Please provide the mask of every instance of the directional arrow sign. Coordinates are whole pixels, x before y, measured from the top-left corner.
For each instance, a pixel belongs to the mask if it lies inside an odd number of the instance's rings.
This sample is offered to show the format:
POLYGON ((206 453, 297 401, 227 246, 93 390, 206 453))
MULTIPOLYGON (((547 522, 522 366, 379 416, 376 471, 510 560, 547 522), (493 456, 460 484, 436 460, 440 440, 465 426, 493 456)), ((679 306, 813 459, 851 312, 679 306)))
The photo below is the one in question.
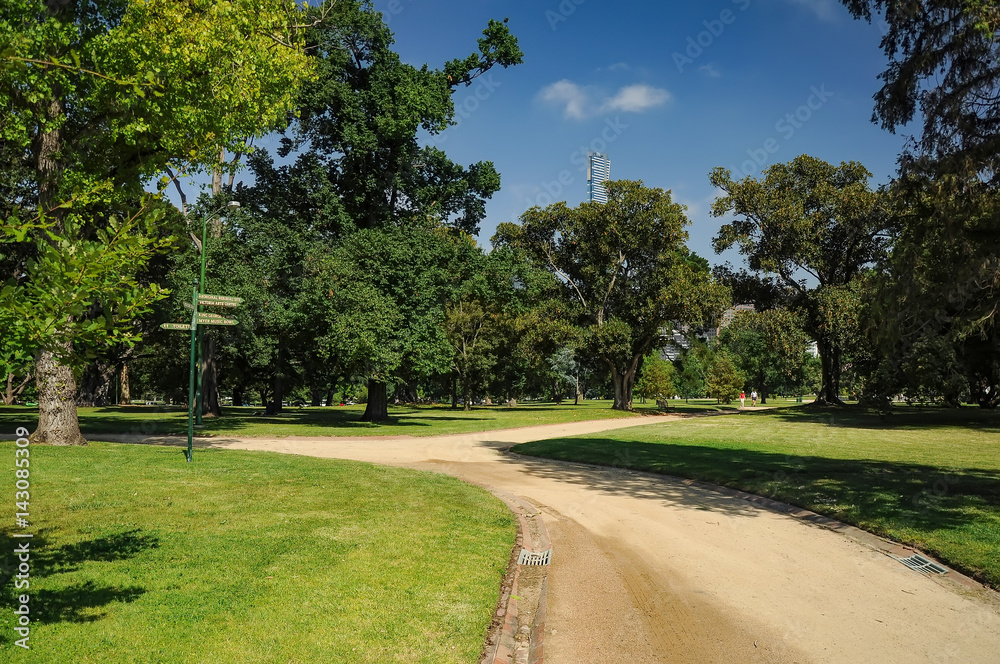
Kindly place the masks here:
POLYGON ((206 294, 202 294, 198 296, 198 303, 204 305, 231 307, 239 306, 243 302, 243 298, 237 297, 206 294))
POLYGON ((192 325, 185 323, 164 323, 159 326, 163 329, 172 330, 190 330, 192 325))
POLYGON ((225 319, 222 315, 214 313, 208 312, 199 312, 198 315, 199 319, 223 320, 225 319))
POLYGON ((221 316, 215 317, 210 317, 200 312, 197 316, 197 324, 218 325, 237 325, 237 320, 233 319, 223 318, 221 316))

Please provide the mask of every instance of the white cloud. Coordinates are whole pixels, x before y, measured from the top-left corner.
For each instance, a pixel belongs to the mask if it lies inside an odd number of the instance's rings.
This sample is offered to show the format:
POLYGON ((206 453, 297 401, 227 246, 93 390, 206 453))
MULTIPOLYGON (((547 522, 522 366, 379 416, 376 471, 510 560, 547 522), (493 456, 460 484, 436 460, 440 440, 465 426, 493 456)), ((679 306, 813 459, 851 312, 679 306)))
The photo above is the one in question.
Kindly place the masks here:
POLYGON ((627 63, 623 62, 617 62, 606 67, 600 68, 596 71, 630 71, 630 67, 627 63))
POLYGON ((588 114, 587 109, 589 102, 589 94, 580 86, 566 79, 563 79, 544 88, 539 95, 542 100, 551 104, 564 106, 563 110, 565 117, 576 119, 584 119, 588 114))
POLYGON ((565 118, 582 120, 598 114, 612 112, 623 112, 640 113, 665 104, 671 100, 672 96, 667 90, 643 84, 638 84, 622 87, 612 96, 601 95, 594 87, 579 85, 567 79, 563 79, 544 88, 539 94, 539 99, 551 105, 561 107, 565 118))
POLYGON ((710 64, 703 65, 699 67, 699 71, 703 72, 708 76, 712 78, 716 78, 721 77, 721 73, 717 66, 713 63, 708 63, 710 64))
POLYGON ((615 96, 604 100, 601 109, 607 111, 616 111, 640 113, 665 104, 671 99, 670 93, 664 89, 656 88, 642 83, 621 88, 615 96))
POLYGON ((841 3, 837 0, 786 0, 786 1, 806 8, 810 10, 822 21, 832 22, 838 20, 838 12, 842 10, 841 3))

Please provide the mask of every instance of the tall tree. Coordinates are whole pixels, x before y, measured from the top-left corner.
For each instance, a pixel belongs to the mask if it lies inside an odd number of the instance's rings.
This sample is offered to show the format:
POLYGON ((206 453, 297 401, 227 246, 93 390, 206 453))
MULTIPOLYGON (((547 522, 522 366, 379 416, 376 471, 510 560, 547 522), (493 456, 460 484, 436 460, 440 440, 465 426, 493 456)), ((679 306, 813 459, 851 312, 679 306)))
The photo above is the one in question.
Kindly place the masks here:
POLYGON ((574 307, 578 324, 584 331, 584 346, 589 354, 606 364, 611 372, 615 390, 614 409, 631 411, 634 383, 644 355, 668 337, 673 325, 702 322, 725 306, 728 293, 712 279, 706 263, 687 251, 684 207, 672 201, 670 192, 644 186, 642 182, 620 181, 607 183, 608 203, 585 203, 573 209, 561 203, 544 208, 533 207, 522 215, 519 224, 500 224, 493 244, 514 246, 525 250, 535 263, 561 279, 564 299, 574 307))
MULTIPOLYGON (((485 203, 500 187, 500 178, 491 162, 483 161, 464 167, 449 160, 439 149, 420 146, 419 132, 438 133, 454 123, 453 91, 496 66, 506 67, 520 63, 523 55, 504 22, 490 20, 475 52, 464 58, 448 61, 442 68, 416 67, 403 62, 393 50, 393 35, 370 2, 339 0, 324 3, 325 18, 308 31, 307 48, 316 64, 318 79, 305 87, 298 99, 298 113, 279 152, 283 157, 294 156, 294 168, 314 179, 307 189, 317 195, 286 207, 290 214, 302 217, 296 225, 325 226, 321 240, 329 247, 350 241, 349 251, 363 251, 350 237, 360 231, 384 231, 395 238, 396 229, 414 229, 419 244, 428 225, 441 223, 474 235, 485 212, 485 203), (324 199, 318 218, 316 196, 324 199)), ((376 421, 386 419, 387 382, 409 371, 410 379, 427 373, 439 360, 438 347, 413 346, 412 352, 395 359, 402 349, 395 330, 383 326, 385 310, 361 306, 356 316, 371 316, 370 325, 352 315, 354 340, 367 339, 385 346, 382 356, 363 344, 354 348, 368 360, 351 365, 369 369, 369 407, 363 417, 376 421)), ((372 283, 392 289, 379 292, 378 302, 399 303, 400 283, 388 278, 372 265, 372 283)), ((259 181, 279 182, 294 174, 260 161, 255 166, 259 181)), ((437 339, 435 330, 422 330, 413 338, 437 339)), ((376 233, 372 238, 379 242, 386 236, 376 233)), ((429 309, 442 303, 426 303, 429 309)), ((351 277, 362 277, 355 269, 351 277)))
POLYGON ((20 152, 31 173, 30 195, 3 206, 13 210, 4 221, 4 236, 22 255, 37 254, 0 294, 4 309, 27 308, 32 314, 21 318, 19 338, 35 353, 40 407, 34 441, 71 445, 84 442, 76 417, 73 366, 80 362, 79 350, 135 340, 130 322, 161 296, 155 284, 140 285, 133 274, 168 242, 159 228, 168 211, 143 193, 143 185, 169 168, 190 171, 213 161, 220 147, 263 132, 288 113, 297 85, 310 73, 293 28, 297 11, 289 0, 242 0, 211 4, 168 0, 126 1, 10 0, 0 11, 0 43, 4 44, 0 74, 0 104, 5 108, 1 153, 20 152))
POLYGON ((712 214, 719 217, 735 214, 737 218, 723 225, 713 243, 718 254, 736 245, 745 257, 750 269, 764 276, 773 276, 792 293, 792 307, 802 313, 804 330, 817 342, 823 366, 823 386, 817 398, 818 403, 842 404, 839 393, 845 345, 858 334, 858 284, 863 271, 887 254, 889 221, 882 196, 867 185, 872 174, 856 161, 835 166, 804 154, 789 163, 770 166, 761 179, 750 177, 735 182, 727 169, 715 168, 709 180, 724 193, 713 203, 712 214))
POLYGON ((882 366, 883 397, 889 394, 901 376, 910 376, 908 389, 913 392, 928 390, 953 402, 965 391, 986 406, 996 403, 1000 390, 997 311, 1000 306, 1000 218, 997 212, 1000 193, 1000 42, 996 37, 1000 9, 995 2, 964 0, 929 0, 901 3, 884 0, 842 0, 856 18, 872 21, 880 14, 886 30, 881 45, 888 61, 875 102, 873 121, 892 132, 915 121, 920 124, 920 135, 908 143, 900 159, 901 171, 894 188, 905 203, 905 220, 895 244, 891 266, 876 313, 879 319, 881 349, 889 353, 888 364, 882 366), (931 380, 927 368, 939 366, 937 377, 931 380), (968 385, 960 390, 958 377, 965 374, 968 385))

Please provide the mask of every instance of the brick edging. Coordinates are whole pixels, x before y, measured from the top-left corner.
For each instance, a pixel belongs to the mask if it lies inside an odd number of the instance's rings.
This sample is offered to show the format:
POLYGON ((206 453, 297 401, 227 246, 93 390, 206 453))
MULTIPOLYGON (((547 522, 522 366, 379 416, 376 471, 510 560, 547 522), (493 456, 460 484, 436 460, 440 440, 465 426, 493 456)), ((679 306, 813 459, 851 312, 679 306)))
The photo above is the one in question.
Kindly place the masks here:
POLYGON ((521 498, 496 489, 490 489, 517 517, 517 535, 507 572, 501 586, 501 594, 480 660, 480 664, 544 664, 543 651, 547 588, 547 574, 542 578, 538 603, 532 624, 527 630, 527 644, 521 639, 519 645, 518 594, 521 566, 516 563, 521 549, 540 550, 551 548, 544 522, 538 517, 539 509, 521 498), (536 541, 528 524, 528 517, 533 519, 538 537, 536 541))

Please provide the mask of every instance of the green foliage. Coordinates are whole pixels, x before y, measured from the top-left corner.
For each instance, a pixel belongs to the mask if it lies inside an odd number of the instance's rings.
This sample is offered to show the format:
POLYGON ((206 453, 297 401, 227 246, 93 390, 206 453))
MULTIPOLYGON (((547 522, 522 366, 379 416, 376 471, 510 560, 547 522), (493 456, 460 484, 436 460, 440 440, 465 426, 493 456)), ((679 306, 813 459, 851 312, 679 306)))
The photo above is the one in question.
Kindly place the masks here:
POLYGON ((709 178, 724 194, 713 203, 713 216, 734 214, 738 217, 723 225, 713 243, 718 253, 737 245, 752 271, 775 277, 788 292, 791 308, 801 313, 803 329, 817 341, 824 368, 824 383, 818 399, 837 403, 844 351, 860 336, 857 313, 861 299, 861 279, 866 269, 887 255, 889 220, 883 195, 868 188, 869 172, 857 162, 847 162, 837 167, 804 154, 789 163, 770 166, 760 180, 750 177, 736 183, 727 170, 716 167, 709 178))
MULTIPOLYGON (((173 171, 192 172, 216 163, 220 148, 232 147, 284 123, 301 82, 312 75, 294 27, 300 12, 291 0, 235 0, 226 3, 176 2, 169 0, 99 0, 95 2, 43 2, 39 0, 11 0, 0 8, 0 104, 5 110, 0 131, 0 167, 15 166, 2 187, 4 262, 15 267, 0 296, 3 321, 18 320, 15 331, 4 343, 36 356, 43 417, 34 438, 63 443, 82 443, 76 425, 73 376, 66 369, 112 346, 133 343, 139 334, 134 320, 163 295, 158 285, 144 274, 154 256, 171 246, 171 215, 144 190, 156 178, 173 171)), ((169 182, 162 176, 158 183, 161 191, 169 182)))
POLYGON ((902 219, 889 270, 878 290, 871 322, 876 331, 878 354, 867 389, 872 400, 884 404, 899 389, 915 397, 955 403, 966 394, 985 407, 1000 406, 1000 351, 996 322, 1000 246, 997 207, 1000 166, 1000 104, 995 93, 1000 77, 1000 45, 996 38, 996 6, 993 2, 932 0, 917 4, 901 4, 878 0, 843 0, 855 17, 870 20, 876 12, 883 12, 886 31, 881 45, 889 61, 882 78, 884 85, 875 97, 874 120, 892 132, 916 119, 922 124, 919 136, 900 157, 901 175, 893 186, 902 219))
POLYGON ((305 155, 325 165, 328 184, 339 193, 345 212, 359 228, 374 228, 430 216, 475 234, 485 213, 485 203, 500 187, 500 179, 492 163, 484 160, 464 168, 451 162, 440 149, 420 147, 416 136, 421 130, 434 134, 454 123, 453 91, 459 84, 466 83, 497 65, 507 67, 522 62, 522 52, 505 24, 492 19, 478 43, 478 51, 464 59, 452 60, 441 70, 404 64, 392 49, 393 36, 369 2, 342 0, 325 4, 325 18, 308 32, 308 47, 319 74, 316 81, 306 86, 299 98, 299 113, 292 139, 286 140, 283 156, 298 148, 307 148, 305 155))
POLYGON ((693 257, 685 246, 687 221, 683 206, 672 202, 669 192, 643 186, 642 182, 608 182, 608 204, 586 203, 571 209, 562 202, 543 209, 535 207, 522 214, 520 224, 500 224, 493 244, 516 247, 525 251, 536 265, 552 272, 562 281, 563 301, 571 308, 571 321, 583 331, 583 346, 588 354, 610 367, 616 384, 616 408, 630 409, 633 383, 641 357, 661 342, 672 324, 701 322, 725 306, 727 292, 712 280, 706 265, 693 257))
POLYGON ((881 78, 885 85, 876 93, 873 120, 892 132, 918 118, 922 123, 922 134, 916 144, 918 155, 906 154, 902 164, 906 172, 919 171, 941 173, 986 174, 996 185, 1000 167, 1000 108, 995 93, 1000 77, 1000 45, 996 38, 996 3, 977 0, 928 0, 918 3, 898 3, 887 0, 842 0, 854 16, 871 21, 874 13, 883 12, 886 29, 881 45, 889 63, 881 78))
POLYGON ((750 387, 759 390, 764 404, 768 395, 773 394, 781 387, 794 384, 801 369, 807 340, 802 329, 799 316, 787 310, 776 309, 758 312, 754 311, 738 311, 730 323, 719 331, 719 344, 731 354, 737 368, 745 375, 750 387))
POLYGON ((705 387, 707 394, 725 404, 729 404, 737 397, 744 386, 746 379, 745 374, 738 369, 727 352, 718 352, 715 356, 705 378, 705 387))
POLYGON ((680 392, 680 396, 686 399, 700 397, 706 395, 706 373, 705 366, 697 353, 691 350, 686 350, 679 360, 680 367, 677 387, 680 392))
MULTIPOLYGON (((58 235, 48 226, 38 227, 45 236, 34 241, 34 254, 23 264, 25 278, 10 281, 0 292, 0 314, 5 324, 4 348, 6 356, 27 357, 40 347, 61 349, 60 360, 78 367, 85 361, 110 345, 136 342, 140 335, 131 321, 150 310, 152 304, 166 296, 156 284, 142 284, 137 276, 145 269, 153 255, 173 245, 174 237, 158 235, 170 211, 151 197, 145 206, 128 218, 110 217, 102 227, 88 229, 86 220, 75 214, 66 216, 58 235)), ((6 223, 0 227, 8 244, 25 240, 25 226, 6 223)))
POLYGON ((304 300, 305 308, 320 315, 320 328, 328 330, 314 342, 326 360, 335 358, 351 371, 387 383, 405 375, 427 376, 450 371, 452 364, 452 348, 445 329, 446 305, 462 272, 465 257, 481 251, 469 239, 454 236, 442 228, 391 229, 365 230, 354 233, 329 253, 310 257, 307 277, 308 290, 304 300))
POLYGON ((636 384, 636 390, 639 395, 644 398, 663 400, 672 398, 676 394, 677 390, 675 386, 676 372, 673 364, 662 357, 660 353, 654 352, 644 358, 639 378, 636 384))

